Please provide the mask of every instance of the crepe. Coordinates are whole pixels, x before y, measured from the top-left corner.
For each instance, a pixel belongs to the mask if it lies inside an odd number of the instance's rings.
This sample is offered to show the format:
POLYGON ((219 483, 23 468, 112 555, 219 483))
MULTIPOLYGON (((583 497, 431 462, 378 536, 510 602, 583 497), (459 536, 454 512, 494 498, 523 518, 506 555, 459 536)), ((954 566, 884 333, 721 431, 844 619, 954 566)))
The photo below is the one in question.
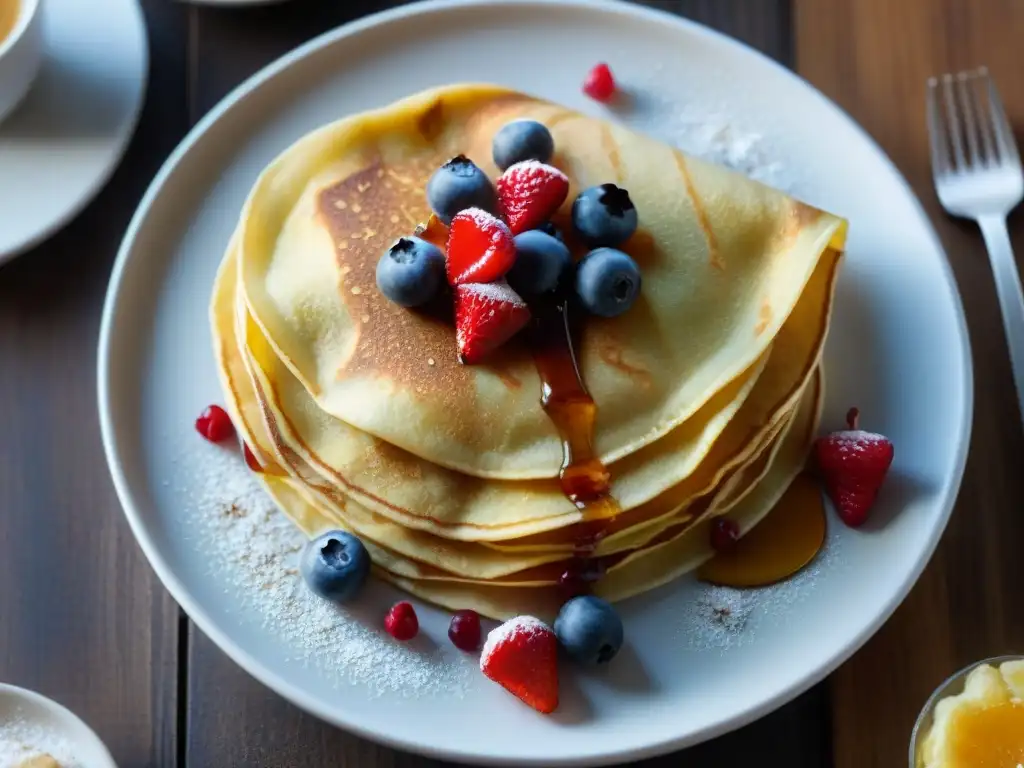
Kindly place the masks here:
MULTIPOLYGON (((244 330, 247 362, 253 371, 262 414, 273 421, 271 430, 329 483, 371 509, 402 524, 451 538, 500 541, 579 523, 582 515, 565 497, 557 481, 484 481, 434 465, 357 429, 323 412, 277 357, 241 301, 237 321, 244 330)), ((612 465, 613 493, 624 511, 655 501, 636 514, 636 519, 669 513, 714 485, 729 470, 743 461, 787 408, 791 408, 819 359, 827 328, 839 255, 831 250, 823 256, 789 319, 780 330, 777 344, 752 369, 712 399, 691 419, 636 454, 612 465)), ((511 546, 532 546, 529 539, 511 546)), ((534 540, 540 547, 553 540, 534 540)))
MULTIPOLYGON (((613 602, 619 602, 667 583, 697 569, 714 554, 710 544, 710 528, 714 515, 709 515, 706 519, 617 566, 595 585, 595 593, 613 602)), ((379 576, 418 597, 451 610, 471 609, 500 621, 525 612, 547 621, 553 620, 564 599, 556 588, 509 587, 416 579, 381 570, 379 576)), ((811 389, 817 396, 807 401, 813 406, 804 410, 806 419, 797 423, 775 458, 768 473, 729 514, 746 533, 769 514, 802 469, 818 422, 822 390, 811 389)), ((816 385, 822 381, 819 375, 815 379, 816 385)))
POLYGON ((422 190, 430 173, 452 155, 463 151, 493 175, 489 147, 494 131, 511 118, 533 117, 549 125, 559 151, 553 162, 571 176, 570 200, 581 187, 612 181, 628 189, 641 214, 641 230, 625 247, 644 271, 644 291, 631 311, 613 320, 589 318, 579 349, 579 364, 590 393, 601 406, 595 448, 607 465, 637 452, 683 424, 765 355, 829 245, 842 248, 846 222, 724 169, 699 161, 640 134, 513 91, 487 85, 457 85, 431 90, 324 127, 295 143, 262 173, 246 203, 241 220, 239 276, 249 312, 275 353, 324 413, 433 464, 478 477, 517 480, 556 478, 563 457, 560 437, 538 402, 539 378, 527 351, 508 344, 489 366, 463 366, 457 361, 450 328, 433 318, 389 304, 374 288, 374 265, 386 246, 429 216, 422 190))
MULTIPOLYGON (((354 532, 374 548, 375 560, 394 574, 443 579, 453 577, 482 582, 506 577, 550 563, 562 562, 569 553, 566 547, 501 551, 478 544, 442 539, 415 529, 399 526, 333 489, 304 462, 302 458, 265 429, 275 422, 266 420, 242 356, 238 352, 238 338, 232 321, 235 271, 230 257, 219 272, 213 309, 218 353, 223 359, 222 376, 235 423, 264 468, 264 480, 272 496, 299 527, 311 535, 339 527, 354 532), (404 559, 411 562, 402 567, 395 565, 404 559)), ((594 555, 605 556, 642 547, 667 529, 686 521, 691 515, 685 508, 657 518, 636 520, 634 524, 609 527, 609 535, 601 541, 594 555)), ((509 583, 552 584, 562 572, 562 567, 509 580, 509 583)), ((769 452, 778 439, 773 432, 758 446, 754 459, 769 452)), ((789 424, 788 413, 776 431, 789 424)), ((737 468, 733 482, 737 482, 741 471, 737 468)))
POLYGON ((611 600, 623 600, 692 571, 710 557, 712 521, 726 514, 747 531, 768 514, 801 468, 818 423, 823 383, 820 365, 846 233, 846 221, 618 126, 494 85, 460 85, 431 90, 327 126, 293 144, 258 177, 218 269, 210 309, 215 354, 229 413, 261 469, 260 480, 285 514, 309 537, 339 527, 362 539, 378 575, 436 604, 502 618, 524 612, 550 618, 561 601, 560 579, 583 560, 604 572, 594 591, 611 600), (541 381, 526 342, 514 338, 479 366, 459 364, 450 318, 391 304, 376 290, 375 265, 390 243, 429 218, 423 189, 430 174, 453 154, 466 153, 494 178, 490 139, 504 122, 526 116, 544 122, 555 136, 555 164, 570 176, 569 201, 555 217, 577 259, 583 254, 567 219, 569 204, 581 188, 610 181, 628 189, 640 213, 640 228, 624 246, 643 270, 643 291, 631 310, 611 320, 588 316, 574 345, 580 374, 598 409, 593 444, 610 477, 610 497, 598 530, 592 509, 569 501, 558 479, 564 441, 540 403, 541 381))

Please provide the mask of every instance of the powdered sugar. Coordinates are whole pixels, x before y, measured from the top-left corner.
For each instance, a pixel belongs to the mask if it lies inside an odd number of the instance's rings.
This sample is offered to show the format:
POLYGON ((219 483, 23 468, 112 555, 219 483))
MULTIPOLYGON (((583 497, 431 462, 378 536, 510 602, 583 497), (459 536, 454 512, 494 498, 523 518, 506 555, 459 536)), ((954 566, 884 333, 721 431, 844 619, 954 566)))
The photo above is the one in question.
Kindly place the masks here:
POLYGON ((882 435, 861 430, 846 430, 840 432, 832 433, 828 438, 829 444, 840 453, 865 453, 877 446, 886 444, 889 440, 882 435))
POLYGON ((460 211, 453 220, 453 228, 457 221, 469 219, 478 228, 485 231, 491 230, 492 242, 499 242, 504 238, 508 238, 512 236, 507 224, 492 214, 480 208, 472 207, 460 211))
POLYGON ((699 584, 696 596, 690 600, 681 614, 678 625, 684 641, 689 647, 699 650, 725 650, 747 644, 755 640, 759 629, 772 627, 788 620, 793 607, 808 598, 813 592, 822 573, 843 567, 841 537, 834 533, 828 537, 824 547, 810 564, 793 576, 777 584, 762 588, 740 589, 704 584, 699 584))
POLYGON ((691 606, 689 620, 685 625, 689 642, 699 647, 712 647, 727 648, 742 641, 742 634, 755 603, 753 596, 748 590, 739 590, 725 587, 711 586, 703 590, 691 606))
POLYGON ((546 184, 549 178, 556 178, 568 183, 568 176, 558 168, 536 160, 525 160, 514 164, 505 170, 499 180, 499 185, 506 180, 512 180, 517 189, 526 190, 546 184))
POLYGON ((636 95, 635 115, 623 115, 639 120, 641 130, 658 139, 706 161, 725 166, 746 176, 791 193, 795 184, 792 172, 778 158, 781 153, 773 151, 764 135, 743 125, 729 113, 728 105, 712 106, 705 104, 681 105, 677 99, 667 96, 661 80, 666 76, 664 72, 652 72, 650 83, 631 83, 630 88, 636 95))
POLYGON ((469 283, 458 286, 457 291, 471 294, 474 299, 521 306, 525 306, 525 302, 508 284, 504 279, 490 283, 469 283))
POLYGON ((521 615, 506 621, 489 632, 480 657, 480 666, 483 670, 489 661, 491 656, 497 648, 518 635, 529 635, 543 633, 551 633, 552 631, 545 623, 534 617, 527 615, 521 615))
POLYGON ((211 578, 225 585, 239 612, 256 621, 279 638, 289 661, 313 667, 334 685, 361 685, 373 696, 395 694, 405 697, 440 696, 462 696, 475 675, 473 660, 457 652, 447 641, 432 643, 427 636, 407 644, 397 643, 382 630, 386 599, 373 593, 384 588, 373 580, 354 608, 342 608, 315 596, 306 587, 298 571, 298 557, 306 539, 265 493, 237 452, 209 444, 196 438, 188 455, 177 462, 175 482, 193 501, 186 511, 191 529, 208 555, 211 578))
POLYGON ((0 768, 12 768, 31 758, 46 754, 52 756, 64 768, 90 768, 77 760, 73 746, 60 734, 46 725, 28 719, 16 711, 14 717, 0 722, 0 768))

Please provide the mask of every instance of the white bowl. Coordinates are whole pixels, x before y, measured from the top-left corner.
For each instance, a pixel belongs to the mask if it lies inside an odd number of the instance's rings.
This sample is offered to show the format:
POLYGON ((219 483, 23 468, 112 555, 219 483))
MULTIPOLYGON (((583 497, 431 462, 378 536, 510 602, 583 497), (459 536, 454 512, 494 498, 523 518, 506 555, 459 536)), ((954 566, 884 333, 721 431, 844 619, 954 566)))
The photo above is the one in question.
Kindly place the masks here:
POLYGON ((42 16, 40 8, 44 0, 20 0, 19 16, 10 34, 0 42, 0 122, 25 98, 38 74, 43 56, 42 16))
MULTIPOLYGON (((0 724, 7 723, 17 718, 52 735, 56 739, 60 740, 66 751, 71 751, 76 764, 88 768, 117 768, 112 756, 98 736, 78 717, 65 707, 42 695, 26 689, 6 684, 0 684, 0 724)), ((31 746, 47 751, 46 743, 31 746)), ((54 758, 61 760, 59 755, 53 754, 54 758)))

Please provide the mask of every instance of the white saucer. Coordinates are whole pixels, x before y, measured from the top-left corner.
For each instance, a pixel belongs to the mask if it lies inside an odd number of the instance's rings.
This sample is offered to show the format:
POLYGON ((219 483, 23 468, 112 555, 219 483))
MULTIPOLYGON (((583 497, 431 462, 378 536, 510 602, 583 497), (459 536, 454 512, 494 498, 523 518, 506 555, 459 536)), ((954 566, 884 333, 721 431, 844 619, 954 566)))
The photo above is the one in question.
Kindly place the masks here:
POLYGON ((44 752, 51 754, 58 762, 74 760, 74 764, 89 768, 117 768, 113 758, 98 736, 79 718, 69 710, 56 702, 37 693, 13 685, 0 684, 0 754, 3 746, 5 729, 14 728, 20 739, 26 742, 24 760, 44 752))
POLYGON ((0 126, 0 264, 33 246, 63 226, 89 202, 108 179, 126 149, 141 110, 148 71, 148 46, 144 21, 137 0, 43 0, 44 62, 39 77, 23 103, 0 126))

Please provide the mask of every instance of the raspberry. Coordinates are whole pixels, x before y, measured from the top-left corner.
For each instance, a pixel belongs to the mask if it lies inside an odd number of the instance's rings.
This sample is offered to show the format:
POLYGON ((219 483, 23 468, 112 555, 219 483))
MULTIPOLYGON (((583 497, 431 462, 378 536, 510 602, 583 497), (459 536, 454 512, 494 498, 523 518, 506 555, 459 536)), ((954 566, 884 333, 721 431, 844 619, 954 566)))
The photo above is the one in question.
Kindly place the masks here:
POLYGON ((718 552, 728 552, 734 549, 741 536, 741 533, 738 525, 735 521, 725 518, 719 518, 714 521, 711 531, 711 545, 718 552))
POLYGON ((611 71, 607 64, 599 63, 590 70, 583 84, 583 91, 592 98, 601 102, 608 102, 615 93, 616 87, 615 81, 611 71))
POLYGON ((392 606, 385 617, 385 629, 394 638, 401 641, 409 641, 417 635, 419 626, 414 607, 408 601, 401 601, 392 606))
POLYGON ((479 614, 472 610, 462 610, 455 613, 452 617, 448 631, 448 635, 452 643, 458 648, 464 651, 471 652, 476 651, 479 647, 481 639, 481 627, 479 614))
POLYGON ((204 409, 200 416, 196 419, 195 428, 203 437, 212 442, 221 442, 231 437, 235 431, 231 419, 224 409, 216 405, 211 405, 204 409))

